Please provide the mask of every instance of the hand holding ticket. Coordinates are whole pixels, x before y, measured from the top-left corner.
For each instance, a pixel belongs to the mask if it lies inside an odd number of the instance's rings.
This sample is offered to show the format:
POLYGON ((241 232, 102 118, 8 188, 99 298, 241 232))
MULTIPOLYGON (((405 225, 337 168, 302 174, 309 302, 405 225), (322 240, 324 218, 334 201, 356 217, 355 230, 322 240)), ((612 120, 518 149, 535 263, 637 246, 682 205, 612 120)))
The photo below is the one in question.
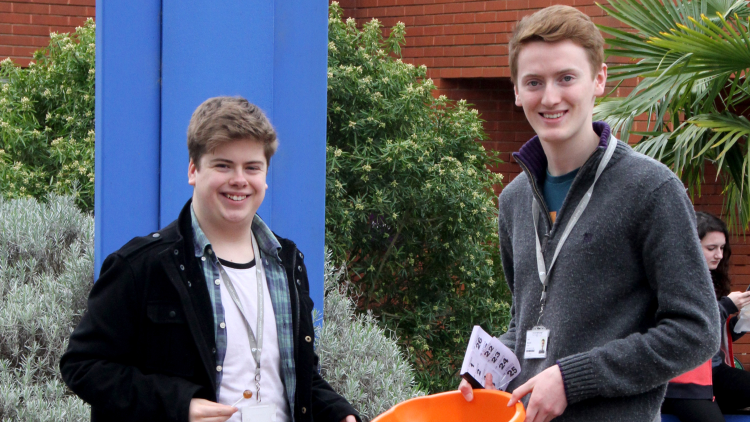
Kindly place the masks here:
POLYGON ((518 359, 514 353, 496 338, 488 334, 479 326, 474 326, 463 362, 460 374, 465 379, 475 388, 484 388, 485 376, 491 373, 493 385, 499 390, 505 390, 510 382, 519 374, 521 369, 518 359))

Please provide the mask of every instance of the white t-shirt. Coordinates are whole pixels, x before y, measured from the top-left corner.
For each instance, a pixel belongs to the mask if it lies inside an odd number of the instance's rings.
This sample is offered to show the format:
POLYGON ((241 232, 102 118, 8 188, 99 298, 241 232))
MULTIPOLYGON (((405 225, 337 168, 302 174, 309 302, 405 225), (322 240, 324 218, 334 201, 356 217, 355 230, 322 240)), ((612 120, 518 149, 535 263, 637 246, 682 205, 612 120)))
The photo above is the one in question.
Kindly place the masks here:
MULTIPOLYGON (((281 365, 275 316, 265 276, 263 273, 264 302, 263 342, 261 356, 261 404, 256 401, 255 375, 256 363, 251 351, 247 332, 242 315, 222 282, 220 286, 222 303, 225 313, 225 325, 227 332, 227 349, 224 361, 219 403, 231 405, 240 398, 245 390, 250 390, 253 394, 252 398, 243 400, 237 404, 238 408, 276 403, 277 412, 277 422, 291 422, 290 408, 281 376, 281 365)), ((248 264, 235 264, 224 261, 221 262, 236 291, 253 333, 257 331, 257 286, 255 260, 248 264)), ((237 412, 228 420, 232 422, 241 422, 241 412, 237 412)))

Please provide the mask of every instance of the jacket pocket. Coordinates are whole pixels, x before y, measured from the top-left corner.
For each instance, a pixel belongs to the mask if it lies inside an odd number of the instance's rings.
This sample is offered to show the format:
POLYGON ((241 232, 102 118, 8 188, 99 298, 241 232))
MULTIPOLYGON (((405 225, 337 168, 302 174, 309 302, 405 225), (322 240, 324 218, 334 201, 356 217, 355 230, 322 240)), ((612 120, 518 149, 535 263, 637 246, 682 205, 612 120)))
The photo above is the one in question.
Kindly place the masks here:
POLYGON ((175 303, 153 302, 146 305, 147 322, 145 328, 145 365, 149 372, 183 376, 188 377, 194 374, 193 361, 196 352, 193 338, 185 319, 184 311, 180 305, 175 303))

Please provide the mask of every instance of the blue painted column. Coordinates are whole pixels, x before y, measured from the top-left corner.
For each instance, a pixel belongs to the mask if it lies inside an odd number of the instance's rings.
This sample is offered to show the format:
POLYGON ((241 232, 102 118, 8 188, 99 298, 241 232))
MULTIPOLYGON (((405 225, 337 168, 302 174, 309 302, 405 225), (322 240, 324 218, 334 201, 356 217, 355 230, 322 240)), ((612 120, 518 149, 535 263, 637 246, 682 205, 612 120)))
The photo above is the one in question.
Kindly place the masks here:
POLYGON ((143 235, 158 229, 159 201, 160 113, 161 3, 148 0, 111 1, 96 0, 96 43, 95 130, 96 134, 95 155, 95 269, 97 277, 102 263, 108 254, 118 249, 134 236, 143 235))
POLYGON ((275 232, 296 242, 305 255, 311 286, 311 295, 318 309, 322 311, 325 186, 327 37, 327 2, 322 0, 292 4, 278 0, 251 0, 243 2, 162 0, 160 10, 141 1, 99 0, 97 4, 97 34, 102 40, 97 39, 97 269, 103 257, 123 244, 132 236, 145 234, 172 221, 193 191, 187 182, 188 154, 186 144, 187 125, 195 108, 207 98, 222 95, 240 95, 262 108, 278 131, 280 146, 271 163, 268 178, 269 189, 259 213, 275 232), (160 56, 155 66, 134 51, 132 25, 131 15, 155 25, 145 32, 156 30, 160 56), (149 86, 156 68, 158 108, 143 109, 140 99, 126 97, 149 86), (99 155, 99 149, 117 151, 122 157, 139 156, 148 151, 148 164, 130 168, 131 174, 124 173, 116 155, 99 155), (130 213, 141 200, 146 205, 135 220, 121 225, 119 215, 130 213), (148 134, 143 134, 140 126, 130 127, 130 116, 148 115, 148 134), (105 120, 113 108, 121 104, 117 119, 105 120), (116 82, 106 71, 115 66, 119 72, 116 82), (119 185, 106 184, 120 176, 119 185), (109 62, 120 55, 129 59, 109 62), (136 133, 146 135, 133 142, 136 133))

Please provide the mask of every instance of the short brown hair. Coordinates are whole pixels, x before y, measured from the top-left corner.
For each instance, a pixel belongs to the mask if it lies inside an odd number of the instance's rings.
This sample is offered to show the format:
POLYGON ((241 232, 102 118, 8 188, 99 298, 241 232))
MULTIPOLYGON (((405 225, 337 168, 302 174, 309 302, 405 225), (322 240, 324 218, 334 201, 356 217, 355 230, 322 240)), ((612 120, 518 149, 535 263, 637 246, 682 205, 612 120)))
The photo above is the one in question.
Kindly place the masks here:
POLYGON ((553 42, 570 40, 585 49, 592 69, 592 76, 596 75, 604 59, 604 54, 603 50, 604 40, 600 32, 588 16, 573 7, 564 5, 555 5, 540 10, 531 15, 524 17, 516 26, 509 42, 509 61, 511 73, 511 80, 515 85, 518 74, 518 56, 523 46, 528 43, 536 41, 553 42))
POLYGON ((189 157, 197 168, 201 157, 205 154, 214 150, 221 145, 231 141, 252 138, 263 144, 265 157, 268 164, 278 146, 278 142, 275 130, 261 109, 244 98, 223 96, 210 98, 203 102, 193 113, 188 128, 187 141, 189 157))

